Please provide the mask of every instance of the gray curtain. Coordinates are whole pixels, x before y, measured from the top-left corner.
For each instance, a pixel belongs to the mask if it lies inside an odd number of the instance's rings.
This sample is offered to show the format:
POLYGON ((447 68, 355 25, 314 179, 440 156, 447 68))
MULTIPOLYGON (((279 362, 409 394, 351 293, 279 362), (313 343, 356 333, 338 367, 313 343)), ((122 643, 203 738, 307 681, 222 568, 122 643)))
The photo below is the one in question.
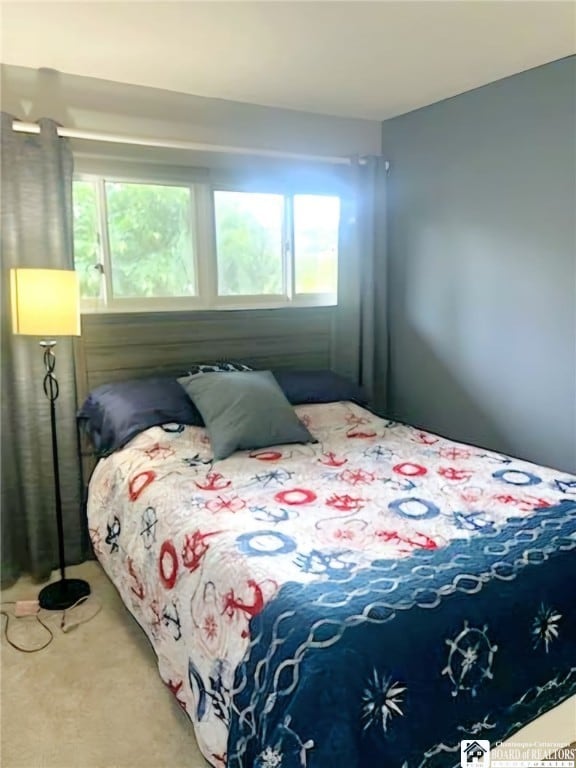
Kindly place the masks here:
MULTIPOLYGON (((1 162, 2 184, 1 216, 2 298, 2 428, 1 432, 2 562, 2 587, 8 586, 22 573, 30 573, 37 581, 46 578, 58 562, 49 408, 43 389, 44 371, 39 339, 11 334, 9 268, 17 267, 73 268, 72 213, 72 185, 73 159, 67 141, 58 137, 56 124, 49 120, 40 120, 40 136, 13 132, 11 116, 3 114, 1 128, 1 162)), ((60 338, 56 347, 56 373, 60 386, 60 397, 56 403, 66 552, 68 563, 83 561, 88 548, 81 508, 81 486, 75 414, 76 407, 72 340, 60 338)))
POLYGON ((355 161, 351 170, 348 193, 342 199, 339 247, 338 302, 334 317, 332 353, 332 368, 364 386, 375 409, 380 412, 386 412, 388 388, 388 356, 386 228, 386 162, 380 157, 370 156, 355 161))

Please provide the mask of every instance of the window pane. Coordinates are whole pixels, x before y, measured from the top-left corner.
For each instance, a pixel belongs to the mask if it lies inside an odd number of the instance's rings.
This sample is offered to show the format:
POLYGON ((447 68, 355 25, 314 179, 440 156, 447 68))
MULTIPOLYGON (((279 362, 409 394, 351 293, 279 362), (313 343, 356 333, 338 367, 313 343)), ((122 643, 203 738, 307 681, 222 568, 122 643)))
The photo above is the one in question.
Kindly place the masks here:
POLYGON ((194 295, 196 291, 195 283, 192 226, 192 212, 189 188, 163 185, 110 182, 105 183, 112 274, 113 294, 117 298, 152 297, 173 297, 194 295))
POLYGON ((93 182, 75 181, 73 185, 73 214, 74 236, 74 258, 75 268, 79 276, 81 298, 99 298, 102 285, 102 276, 96 267, 99 260, 97 190, 93 182))
POLYGON ((283 294, 283 265, 282 252, 284 200, 282 195, 219 191, 214 193, 217 250, 218 284, 219 296, 283 294))
POLYGON ((340 209, 339 197, 311 195, 294 195, 295 288, 295 293, 328 293, 335 294, 337 290, 338 236, 340 209))

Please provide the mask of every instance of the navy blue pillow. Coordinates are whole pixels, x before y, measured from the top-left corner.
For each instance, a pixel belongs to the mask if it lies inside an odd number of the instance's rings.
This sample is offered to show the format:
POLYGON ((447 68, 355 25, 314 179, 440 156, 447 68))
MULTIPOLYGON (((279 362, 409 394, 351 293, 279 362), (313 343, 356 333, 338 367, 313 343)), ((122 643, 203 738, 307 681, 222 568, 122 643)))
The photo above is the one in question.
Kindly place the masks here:
POLYGON ((329 370, 314 370, 292 371, 273 371, 275 377, 288 400, 292 405, 303 404, 314 404, 344 401, 351 401, 363 406, 367 404, 368 399, 362 387, 346 378, 329 370))
POLYGON ((81 425, 87 433, 98 455, 105 456, 122 447, 138 434, 151 427, 169 423, 175 423, 196 426, 205 426, 202 417, 175 378, 157 377, 118 382, 102 385, 91 392, 78 412, 77 417, 81 425))

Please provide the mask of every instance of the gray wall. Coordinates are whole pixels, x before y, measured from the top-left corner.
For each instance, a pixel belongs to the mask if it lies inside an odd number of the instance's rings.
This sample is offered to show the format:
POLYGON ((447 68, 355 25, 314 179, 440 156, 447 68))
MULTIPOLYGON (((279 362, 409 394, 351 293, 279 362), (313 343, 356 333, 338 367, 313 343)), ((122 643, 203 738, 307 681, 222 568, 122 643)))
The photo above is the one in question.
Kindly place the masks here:
POLYGON ((572 58, 549 64, 383 123, 383 152, 392 164, 389 179, 389 286, 391 365, 391 411, 395 417, 464 440, 576 473, 576 60, 572 58))
MULTIPOLYGON (((376 121, 322 115, 293 110, 258 106, 220 99, 201 97, 157 89, 31 68, 1 65, 2 109, 23 120, 35 120, 41 117, 51 117, 67 127, 104 132, 228 145, 236 145, 322 155, 338 155, 380 153, 381 145, 381 123, 376 121)), ((146 157, 153 153, 147 150, 146 157)))

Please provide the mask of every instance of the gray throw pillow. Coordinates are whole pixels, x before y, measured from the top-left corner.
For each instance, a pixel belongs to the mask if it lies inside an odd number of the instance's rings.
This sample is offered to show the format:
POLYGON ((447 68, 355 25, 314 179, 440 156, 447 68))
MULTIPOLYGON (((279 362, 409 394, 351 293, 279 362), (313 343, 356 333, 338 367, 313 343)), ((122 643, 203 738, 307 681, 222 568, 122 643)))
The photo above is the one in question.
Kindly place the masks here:
POLYGON ((210 438, 215 460, 224 459, 238 450, 261 448, 283 444, 317 442, 298 417, 270 371, 252 371, 254 372, 207 373, 179 378, 178 380, 202 416, 210 438))

